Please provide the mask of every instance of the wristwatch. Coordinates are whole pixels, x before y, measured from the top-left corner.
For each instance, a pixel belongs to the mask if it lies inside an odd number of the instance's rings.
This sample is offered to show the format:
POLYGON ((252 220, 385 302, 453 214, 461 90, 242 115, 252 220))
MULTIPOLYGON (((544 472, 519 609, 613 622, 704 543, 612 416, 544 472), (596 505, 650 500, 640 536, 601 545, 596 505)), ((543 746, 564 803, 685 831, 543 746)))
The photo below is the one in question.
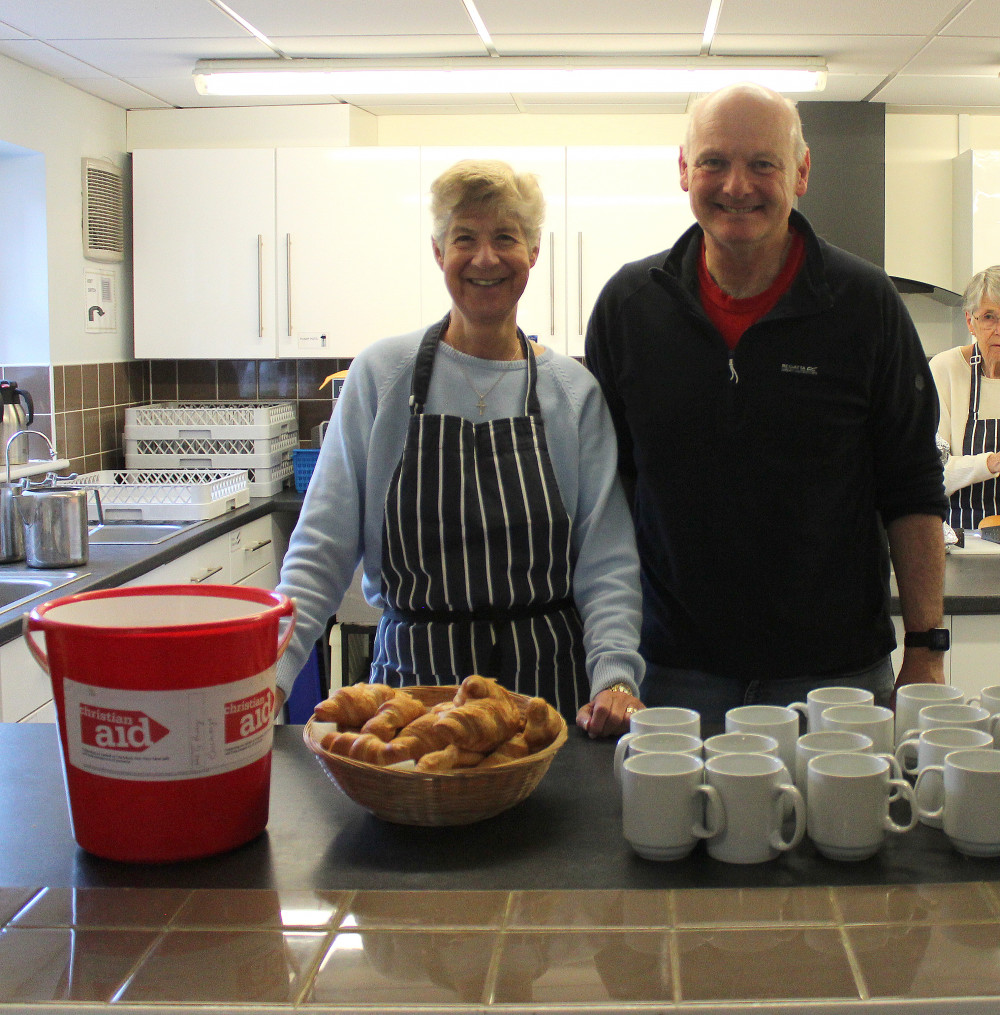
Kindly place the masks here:
POLYGON ((904 638, 904 647, 918 647, 927 648, 933 651, 944 652, 950 648, 950 633, 948 629, 936 628, 920 632, 906 632, 904 638))

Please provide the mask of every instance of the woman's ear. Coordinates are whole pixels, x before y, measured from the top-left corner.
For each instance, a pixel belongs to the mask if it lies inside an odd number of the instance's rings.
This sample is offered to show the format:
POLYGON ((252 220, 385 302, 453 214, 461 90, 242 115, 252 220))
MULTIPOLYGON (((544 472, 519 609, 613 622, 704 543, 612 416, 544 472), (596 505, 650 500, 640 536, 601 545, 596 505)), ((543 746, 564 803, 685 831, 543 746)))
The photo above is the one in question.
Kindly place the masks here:
POLYGON ((540 250, 540 246, 536 246, 530 249, 529 256, 529 269, 534 267, 538 257, 540 250))
POLYGON ((436 239, 432 237, 432 248, 435 259, 439 267, 443 270, 443 265, 444 257, 436 239))

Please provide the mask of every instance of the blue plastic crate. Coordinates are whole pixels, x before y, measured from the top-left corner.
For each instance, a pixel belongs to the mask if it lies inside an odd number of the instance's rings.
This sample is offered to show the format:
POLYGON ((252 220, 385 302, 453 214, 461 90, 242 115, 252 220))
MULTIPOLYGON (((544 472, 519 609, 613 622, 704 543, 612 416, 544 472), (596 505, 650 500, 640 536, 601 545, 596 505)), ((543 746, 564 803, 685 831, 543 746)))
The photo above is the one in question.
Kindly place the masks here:
POLYGON ((294 485, 297 492, 304 493, 315 468, 319 453, 319 449, 312 449, 298 448, 293 450, 294 485))

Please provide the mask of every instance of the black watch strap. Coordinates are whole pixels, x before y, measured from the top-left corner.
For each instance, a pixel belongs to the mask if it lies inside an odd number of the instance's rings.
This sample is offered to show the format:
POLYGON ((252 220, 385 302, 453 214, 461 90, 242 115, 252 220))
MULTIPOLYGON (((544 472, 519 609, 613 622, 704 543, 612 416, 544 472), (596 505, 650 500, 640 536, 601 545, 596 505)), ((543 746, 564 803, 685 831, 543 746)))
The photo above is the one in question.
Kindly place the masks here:
POLYGON ((904 647, 921 647, 942 652, 947 651, 950 647, 950 633, 948 629, 939 628, 919 632, 905 632, 904 641, 904 647))

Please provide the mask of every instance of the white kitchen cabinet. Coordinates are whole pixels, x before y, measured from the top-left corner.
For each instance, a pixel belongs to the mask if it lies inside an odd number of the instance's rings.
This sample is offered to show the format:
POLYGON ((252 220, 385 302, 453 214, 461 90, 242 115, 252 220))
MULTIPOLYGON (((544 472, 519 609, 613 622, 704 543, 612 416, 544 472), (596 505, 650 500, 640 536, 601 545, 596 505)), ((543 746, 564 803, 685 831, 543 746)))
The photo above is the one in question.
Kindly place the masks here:
POLYGON ((258 519, 229 534, 230 544, 231 582, 236 584, 273 590, 277 584, 280 567, 288 541, 276 517, 272 514, 258 519))
POLYGON ((335 149, 279 149, 277 153, 277 205, 278 239, 281 250, 278 278, 278 355, 290 357, 330 356, 351 357, 376 339, 413 330, 420 324, 420 182, 419 149, 366 147, 335 149))
POLYGON ((272 149, 178 150, 138 150, 133 153, 133 230, 135 355, 140 358, 273 358, 277 352, 276 335, 275 153, 272 149))
POLYGON ((951 289, 962 292, 972 276, 1000 260, 1000 150, 966 150, 952 161, 953 199, 953 273, 951 289))
POLYGON ((123 584, 127 586, 169 584, 229 584, 231 580, 229 533, 218 537, 189 551, 180 557, 157 567, 123 584))
MULTIPOLYGON (((18 637, 0 647, 0 721, 7 722, 21 721, 40 710, 44 710, 44 706, 52 701, 51 681, 48 674, 33 657, 23 637, 18 637)), ((44 652, 45 644, 44 634, 35 633, 36 641, 44 652)), ((54 721, 54 710, 51 719, 43 721, 54 721)))
POLYGON ((678 146, 592 147, 576 146, 566 149, 566 257, 567 261, 566 312, 567 325, 566 352, 572 356, 583 356, 586 329, 593 306, 605 283, 622 265, 668 248, 694 221, 687 194, 679 187, 678 146))
POLYGON ((950 618, 951 623, 950 682, 962 689, 967 698, 978 694, 983 687, 1000 684, 1000 615, 962 615, 956 614, 950 618))

